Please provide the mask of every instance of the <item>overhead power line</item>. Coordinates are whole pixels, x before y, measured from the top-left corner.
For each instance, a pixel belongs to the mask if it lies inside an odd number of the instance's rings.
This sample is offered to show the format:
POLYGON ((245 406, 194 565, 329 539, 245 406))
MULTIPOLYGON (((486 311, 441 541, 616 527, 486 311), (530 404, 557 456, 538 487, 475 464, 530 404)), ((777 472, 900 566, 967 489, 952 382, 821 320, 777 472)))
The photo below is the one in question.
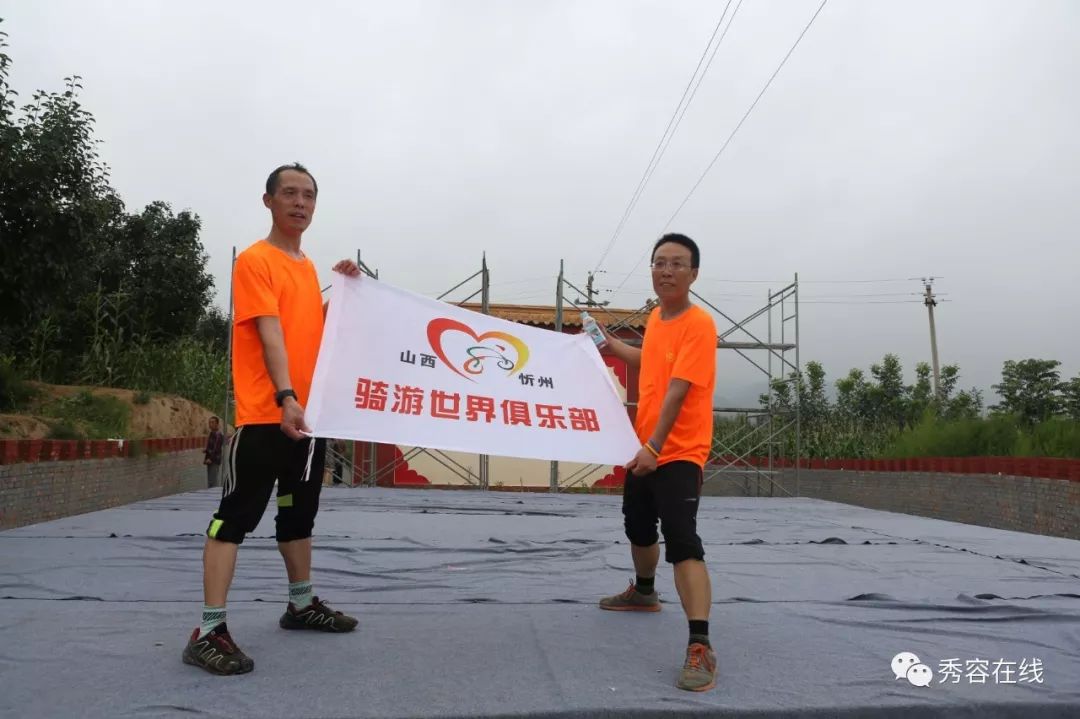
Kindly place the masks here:
MULTIPOLYGON (((779 64, 733 130, 667 222, 660 234, 667 230, 727 148, 782 69, 825 6, 829 0, 822 0, 820 5, 779 64)), ((648 253, 648 249, 639 259, 627 277, 634 272, 648 253)))
MULTIPOLYGON (((809 280, 800 278, 800 284, 838 284, 857 283, 870 284, 896 282, 909 282, 909 278, 893 279, 851 279, 829 280, 809 280)), ((790 282, 790 278, 782 279, 736 279, 714 278, 701 278, 698 282, 713 283, 772 284, 779 285, 790 282)))
POLYGON ((768 89, 812 25, 826 4, 828 0, 822 0, 821 4, 768 80, 753 102, 709 164, 668 221, 664 229, 666 230, 678 215, 723 153, 768 89))
POLYGON ((806 280, 800 279, 800 284, 835 284, 878 283, 901 282, 909 282, 911 278, 893 278, 891 279, 849 279, 827 280, 806 280))
POLYGON ((855 304, 909 304, 916 303, 921 304, 921 300, 804 300, 800 299, 799 304, 846 304, 850 305, 855 304))
POLYGON ((743 0, 739 0, 728 24, 713 48, 713 43, 723 23, 732 0, 728 0, 691 77, 651 157, 649 162, 632 195, 613 234, 593 271, 598 271, 619 237, 650 180, 661 161, 683 118, 715 57, 716 53, 728 31, 743 0), (698 73, 711 47, 713 52, 698 78, 698 73))

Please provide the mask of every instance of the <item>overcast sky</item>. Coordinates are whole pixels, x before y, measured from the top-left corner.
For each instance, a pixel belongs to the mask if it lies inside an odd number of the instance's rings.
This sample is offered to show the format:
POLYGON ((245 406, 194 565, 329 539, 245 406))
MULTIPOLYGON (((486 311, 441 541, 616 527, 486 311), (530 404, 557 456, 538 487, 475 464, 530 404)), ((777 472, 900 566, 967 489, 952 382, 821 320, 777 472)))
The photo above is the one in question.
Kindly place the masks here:
MULTIPOLYGON (((270 220, 259 199, 267 172, 279 163, 302 161, 321 185, 318 209, 303 244, 328 284, 331 263, 357 252, 389 282, 435 296, 477 271, 486 250, 496 302, 552 303, 560 258, 578 287, 597 265, 712 35, 727 1, 396 2, 125 2, 0 0, 16 87, 26 99, 36 89, 60 89, 64 75, 80 73, 114 185, 133 212, 154 199, 197 212, 223 306, 231 251, 266 235, 270 220)), ((941 362, 961 365, 963 386, 990 388, 1006 359, 1056 358, 1070 377, 1080 370, 1080 1, 830 0, 756 108, 669 228, 697 239, 703 254, 698 290, 731 316, 747 316, 798 272, 801 283, 801 358, 822 360, 831 380, 895 352, 908 370, 929 357, 928 322, 917 277, 932 275, 943 300, 937 314, 941 362)), ((735 127, 820 4, 813 0, 735 0, 738 10, 669 148, 596 277, 613 306, 639 306, 649 294, 650 280, 641 258, 735 127)), ((727 356, 721 363, 734 400, 743 399, 754 376, 742 359, 727 356)))

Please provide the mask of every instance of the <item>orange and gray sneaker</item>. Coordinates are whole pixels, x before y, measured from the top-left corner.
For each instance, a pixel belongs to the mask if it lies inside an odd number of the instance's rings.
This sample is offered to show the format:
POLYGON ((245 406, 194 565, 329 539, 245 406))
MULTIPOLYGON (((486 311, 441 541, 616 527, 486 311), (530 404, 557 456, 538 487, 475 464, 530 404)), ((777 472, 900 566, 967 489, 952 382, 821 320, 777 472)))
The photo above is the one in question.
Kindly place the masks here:
POLYGON ((213 674, 222 675, 231 675, 251 672, 255 666, 253 660, 242 652, 231 637, 225 623, 221 623, 203 637, 199 637, 200 629, 196 628, 182 654, 182 659, 184 663, 199 667, 213 674))
POLYGON ((635 585, 632 581, 628 588, 619 594, 603 598, 598 602, 601 609, 621 611, 656 612, 661 611, 661 605, 656 590, 648 594, 643 594, 637 590, 635 585))
POLYGON ((300 629, 313 630, 334 633, 342 633, 354 631, 358 623, 357 619, 331 608, 315 596, 310 606, 298 610, 290 601, 285 612, 279 620, 279 627, 286 629, 300 629))
POLYGON ((712 648, 695 641, 688 646, 685 663, 679 675, 676 686, 681 689, 701 692, 715 688, 717 667, 715 654, 712 648))

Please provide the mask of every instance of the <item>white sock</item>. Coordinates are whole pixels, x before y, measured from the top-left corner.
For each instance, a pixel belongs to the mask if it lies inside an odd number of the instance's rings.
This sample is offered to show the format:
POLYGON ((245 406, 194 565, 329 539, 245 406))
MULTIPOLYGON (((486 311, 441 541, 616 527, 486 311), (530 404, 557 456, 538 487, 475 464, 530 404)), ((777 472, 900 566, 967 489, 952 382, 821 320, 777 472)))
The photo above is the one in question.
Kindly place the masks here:
POLYGON ((202 638, 216 627, 225 622, 226 614, 226 606, 220 606, 213 607, 204 604, 202 612, 202 619, 199 636, 200 640, 202 638))
POLYGON ((311 605, 313 598, 312 586, 308 579, 303 581, 289 583, 289 600, 294 606, 298 610, 306 608, 311 605))

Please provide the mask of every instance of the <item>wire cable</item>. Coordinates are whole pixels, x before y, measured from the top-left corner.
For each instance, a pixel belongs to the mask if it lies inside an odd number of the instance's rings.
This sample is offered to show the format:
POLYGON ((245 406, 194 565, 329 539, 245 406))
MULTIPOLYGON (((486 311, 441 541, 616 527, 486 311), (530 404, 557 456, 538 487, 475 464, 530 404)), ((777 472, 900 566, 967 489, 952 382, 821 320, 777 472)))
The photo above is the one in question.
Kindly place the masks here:
MULTIPOLYGON (((699 87, 731 25, 730 20, 695 86, 694 82, 726 16, 732 0, 728 0, 692 75, 674 111, 626 208, 614 232, 593 271, 597 272, 615 244, 643 193, 653 173, 658 166, 699 87)), ((733 22, 735 12, 731 18, 733 22)))
MULTIPOLYGON (((660 234, 664 233, 679 214, 724 152, 780 72, 824 8, 829 0, 822 0, 820 5, 763 87, 726 140, 669 219, 660 234)), ((646 250, 636 263, 627 278, 635 271, 650 250, 646 250)), ((621 288, 621 284, 616 291, 621 288)))

